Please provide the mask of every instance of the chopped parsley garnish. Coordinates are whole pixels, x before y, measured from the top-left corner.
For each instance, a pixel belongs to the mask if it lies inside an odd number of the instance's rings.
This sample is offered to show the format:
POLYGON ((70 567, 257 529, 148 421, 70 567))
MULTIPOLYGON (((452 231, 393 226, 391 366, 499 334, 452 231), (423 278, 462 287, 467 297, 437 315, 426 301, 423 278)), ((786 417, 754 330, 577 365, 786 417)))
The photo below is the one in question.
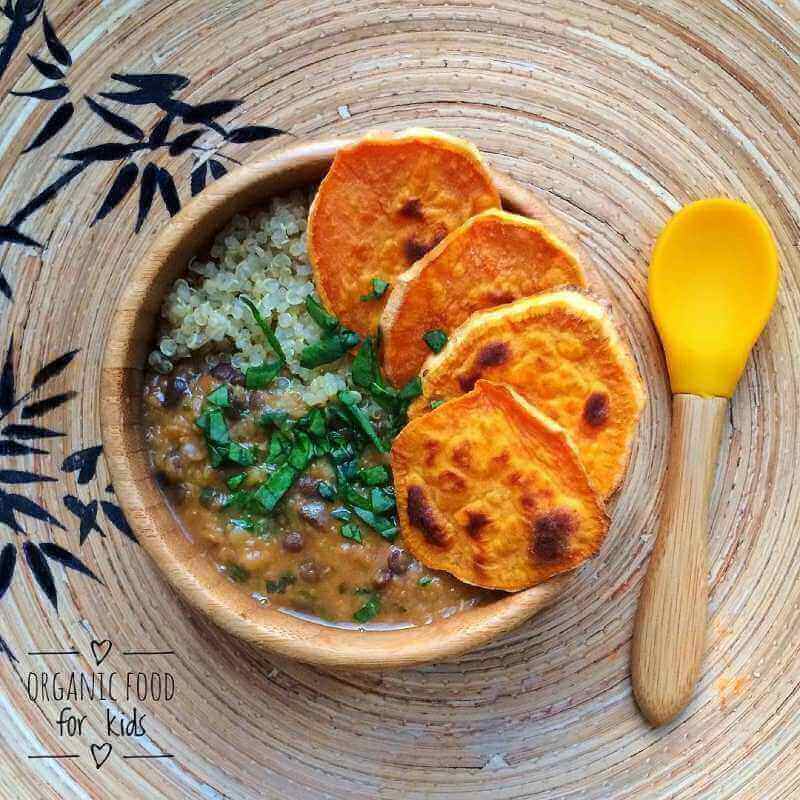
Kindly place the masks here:
POLYGON ((337 360, 343 356, 361 340, 358 334, 342 326, 338 319, 330 314, 316 301, 309 295, 306 299, 306 307, 310 315, 323 331, 322 337, 316 342, 304 348, 300 356, 300 365, 305 368, 314 368, 337 360))
POLYGON ((317 492, 323 499, 332 500, 336 497, 337 493, 336 488, 328 482, 320 481, 317 487, 317 492))
POLYGON ((318 408, 313 408, 301 422, 305 425, 309 433, 313 436, 319 438, 324 437, 327 431, 325 416, 322 410, 318 408))
POLYGON ((361 623, 367 622, 374 618, 380 611, 381 606, 380 597, 377 593, 372 593, 360 609, 354 613, 353 617, 354 621, 361 623))
POLYGON ((354 392, 348 391, 340 391, 338 395, 338 399, 346 408, 355 421, 380 453, 388 452, 387 448, 378 435, 372 423, 364 411, 357 404, 358 395, 354 392))
POLYGON ((245 387, 248 389, 262 389, 267 387, 277 376, 284 367, 284 363, 280 361, 276 361, 256 366, 252 366, 247 369, 245 375, 245 387))
POLYGON ((363 545, 363 540, 361 531, 359 527, 352 523, 347 523, 341 526, 340 532, 343 538, 349 539, 363 545))
POLYGON ((332 332, 339 327, 339 320, 334 316, 327 312, 321 304, 309 295, 305 301, 306 308, 309 314, 318 326, 327 332, 332 332))
POLYGON ((222 411, 213 406, 196 419, 196 425, 204 434, 209 453, 211 466, 216 468, 220 466, 227 458, 230 441, 230 434, 222 411))
POLYGON ((243 583, 247 581, 249 577, 248 571, 234 562, 228 562, 224 564, 227 575, 236 582, 243 583))
POLYGON ((412 401, 422 393, 422 386, 420 377, 418 376, 407 382, 404 387, 399 391, 398 396, 399 399, 405 401, 412 401))
POLYGON ((419 578, 417 582, 419 586, 426 586, 432 583, 433 579, 432 576, 426 575, 419 578))
POLYGON ((309 464, 312 454, 312 445, 310 437, 302 431, 295 432, 295 440, 292 448, 289 453, 288 460, 289 464, 299 472, 305 470, 309 464))
POLYGON ((429 405, 431 410, 434 410, 440 406, 446 401, 442 399, 438 399, 436 400, 432 400, 429 405))
POLYGON ((396 537, 398 532, 397 526, 389 519, 383 516, 380 516, 372 512, 355 506, 352 511, 367 525, 381 535, 381 537, 389 541, 393 541, 396 537))
POLYGON ((209 404, 221 408, 226 408, 230 406, 229 392, 229 388, 227 384, 222 384, 206 396, 205 401, 209 404))
POLYGON ((346 522, 352 519, 352 512, 346 507, 342 506, 336 508, 331 511, 331 516, 335 518, 346 522))
POLYGON ((278 502, 291 487, 298 474, 297 470, 289 464, 284 464, 277 469, 256 491, 254 494, 255 499, 262 505, 265 510, 269 512, 273 511, 278 502))
POLYGON ((364 389, 370 389, 373 383, 379 383, 381 379, 376 350, 371 337, 369 337, 364 340, 353 361, 351 368, 351 376, 354 384, 364 389))
POLYGON ((259 327, 260 327, 270 345, 279 358, 281 362, 286 363, 286 357, 281 345, 277 338, 271 325, 264 319, 256 305, 247 297, 242 295, 239 298, 250 310, 259 327))
POLYGON ((361 296, 360 299, 363 302, 367 302, 380 299, 383 297, 390 285, 387 281, 379 278, 373 278, 371 281, 372 291, 369 293, 361 296))
POLYGON ((255 446, 245 446, 233 441, 228 444, 227 458, 232 462, 242 466, 253 466, 258 458, 255 446))
POLYGON ((368 486, 383 486, 391 483, 391 476, 387 467, 383 465, 377 465, 370 467, 364 468, 359 471, 358 476, 362 483, 368 486))
POLYGON ((295 583, 296 579, 292 572, 283 572, 277 580, 266 580, 266 589, 268 593, 276 593, 283 594, 287 587, 295 583))
POLYGON ((370 499, 372 511, 379 515, 396 508, 396 504, 395 497, 386 490, 381 488, 376 487, 371 490, 370 499))
POLYGON ((242 484, 246 477, 246 472, 242 472, 234 475, 228 478, 226 482, 228 487, 232 490, 238 489, 238 487, 242 484))
POLYGON ((422 338, 430 349, 435 353, 439 353, 447 345, 448 338, 445 332, 440 329, 434 329, 426 332, 422 338))

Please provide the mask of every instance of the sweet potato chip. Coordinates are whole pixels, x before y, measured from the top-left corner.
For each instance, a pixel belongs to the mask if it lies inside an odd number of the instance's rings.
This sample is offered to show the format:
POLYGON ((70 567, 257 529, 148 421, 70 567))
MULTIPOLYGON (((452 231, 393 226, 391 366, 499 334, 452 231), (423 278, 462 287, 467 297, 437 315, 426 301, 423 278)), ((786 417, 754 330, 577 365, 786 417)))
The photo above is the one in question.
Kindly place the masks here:
POLYGON ((645 392, 635 364, 604 307, 580 291, 562 290, 523 299, 508 305, 475 314, 454 333, 444 351, 430 358, 423 367, 422 394, 409 410, 412 417, 429 409, 431 401, 450 398, 471 390, 479 378, 507 384, 568 431, 577 448, 592 483, 603 497, 608 497, 623 479, 637 423, 645 401, 645 392))
POLYGON ((417 127, 398 133, 374 133, 338 152, 318 191, 310 211, 308 232, 309 252, 317 289, 325 305, 349 328, 365 336, 374 333, 387 296, 374 297, 372 279, 380 279, 392 285, 397 277, 472 215, 500 204, 499 195, 475 146, 451 136, 417 127))
POLYGON ((575 254, 539 222, 499 210, 489 210, 470 219, 397 279, 381 319, 383 368, 388 378, 396 385, 403 385, 417 374, 431 351, 423 337, 429 331, 440 330, 449 335, 474 312, 508 303, 521 298, 560 286, 569 285, 582 287, 586 285, 584 271, 575 254))
POLYGON ((563 430, 508 387, 480 380, 473 390, 410 422, 393 442, 392 457, 398 512, 406 547, 427 567, 448 571, 464 582, 488 588, 512 591, 524 589, 573 568, 598 551, 607 530, 607 519, 600 499, 592 487, 573 445, 563 430))

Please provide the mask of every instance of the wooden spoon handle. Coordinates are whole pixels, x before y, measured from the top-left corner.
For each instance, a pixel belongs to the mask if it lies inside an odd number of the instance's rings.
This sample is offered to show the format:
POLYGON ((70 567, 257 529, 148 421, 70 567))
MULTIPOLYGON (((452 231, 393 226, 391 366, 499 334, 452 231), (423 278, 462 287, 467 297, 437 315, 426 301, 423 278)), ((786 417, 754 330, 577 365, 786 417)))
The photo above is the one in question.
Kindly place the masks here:
POLYGON ((664 504, 659 530, 640 598, 634 628, 632 650, 632 678, 634 694, 641 711, 653 725, 661 725, 673 719, 690 701, 699 673, 704 651, 707 621, 708 587, 707 560, 708 509, 728 401, 723 398, 678 394, 673 397, 673 425, 664 504))

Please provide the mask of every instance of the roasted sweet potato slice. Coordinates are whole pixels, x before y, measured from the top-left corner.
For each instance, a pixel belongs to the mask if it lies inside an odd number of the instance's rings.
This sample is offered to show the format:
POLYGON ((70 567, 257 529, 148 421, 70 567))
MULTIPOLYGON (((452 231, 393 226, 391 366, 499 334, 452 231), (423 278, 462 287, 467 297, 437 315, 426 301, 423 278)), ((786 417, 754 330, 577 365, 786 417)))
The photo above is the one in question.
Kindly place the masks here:
POLYGON ((575 450, 563 429, 506 386, 480 380, 473 390, 411 421, 393 442, 392 457, 398 512, 406 547, 427 567, 448 571, 464 582, 488 588, 512 591, 524 589, 574 567, 598 551, 607 530, 607 517, 575 450))
POLYGON ((309 251, 317 289, 323 302, 346 326, 365 336, 374 333, 387 296, 363 301, 373 291, 372 279, 380 279, 393 284, 394 279, 471 216, 500 204, 499 195, 477 149, 469 143, 447 135, 415 127, 399 133, 374 133, 338 152, 312 203, 308 229, 309 251))
POLYGON ((450 398, 471 390, 479 378, 507 384, 568 431, 596 490, 607 498, 621 482, 627 464, 638 420, 645 401, 645 391, 634 362, 604 307, 586 294, 572 290, 561 290, 524 299, 492 310, 477 313, 456 331, 442 352, 430 358, 423 367, 422 394, 409 410, 412 417, 429 409, 431 401, 450 398))
POLYGON ((470 219, 397 279, 381 319, 383 368, 394 385, 403 385, 417 374, 431 351, 423 338, 428 331, 440 330, 449 335, 474 312, 500 305, 559 286, 569 285, 583 287, 586 283, 584 271, 575 254, 539 222, 499 210, 489 210, 470 219))

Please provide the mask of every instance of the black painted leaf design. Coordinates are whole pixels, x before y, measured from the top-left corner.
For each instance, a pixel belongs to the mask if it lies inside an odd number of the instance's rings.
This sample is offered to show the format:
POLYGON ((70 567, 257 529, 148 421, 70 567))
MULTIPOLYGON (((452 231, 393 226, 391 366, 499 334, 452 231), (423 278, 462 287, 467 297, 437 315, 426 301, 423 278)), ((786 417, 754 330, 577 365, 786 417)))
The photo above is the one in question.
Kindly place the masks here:
POLYGON ((84 504, 80 499, 73 495, 65 495, 63 499, 65 507, 74 515, 77 517, 80 523, 80 545, 82 545, 91 532, 95 530, 104 538, 105 534, 98 525, 96 520, 98 508, 98 504, 97 500, 93 500, 88 504, 84 504))
MULTIPOLYGON (((11 226, 17 227, 27 218, 54 199, 57 194, 67 185, 78 176, 89 166, 90 162, 85 161, 76 164, 49 184, 34 197, 24 206, 15 213, 11 220, 11 226)), ((32 242, 36 246, 40 246, 37 242, 32 242)), ((0 241, 2 241, 2 234, 0 234, 0 241)))
POLYGON ((223 164, 215 159, 211 159, 208 163, 209 163, 211 173, 214 179, 218 179, 222 177, 227 174, 227 170, 223 164))
POLYGON ((52 542, 47 542, 39 545, 40 549, 46 557, 59 563, 66 568, 74 570, 88 576, 99 583, 103 583, 90 568, 85 565, 84 562, 64 548, 52 542))
POLYGON ((189 85, 190 81, 188 77, 174 73, 132 74, 124 74, 114 73, 111 77, 116 80, 141 89, 162 94, 167 96, 189 85))
POLYGON ((115 504, 101 499, 101 505, 104 512, 108 518, 117 529, 131 540, 138 543, 138 541, 123 513, 121 508, 115 504))
POLYGON ((0 492, 0 524, 4 524, 16 533, 21 534, 25 534, 26 533, 16 519, 13 510, 7 502, 5 493, 0 492))
POLYGON ((207 169, 207 162, 203 162, 194 169, 191 174, 191 192, 192 196, 199 194, 205 187, 206 183, 207 169))
POLYGON ((284 133, 282 130, 268 126, 252 125, 232 129, 226 137, 229 142, 234 143, 244 143, 264 140, 284 133))
POLYGON ((56 610, 58 609, 56 588, 52 572, 48 563, 45 557, 39 549, 37 545, 30 541, 25 541, 22 546, 25 557, 29 567, 36 581, 40 588, 56 610))
POLYGON ((168 133, 174 119, 173 115, 167 114, 158 122, 151 132, 149 139, 149 144, 153 146, 161 146, 165 141, 168 133))
POLYGON ((14 342, 12 334, 10 339, 8 348, 0 377, 0 412, 5 413, 9 411, 14 406, 15 398, 15 383, 13 357, 14 353, 13 348, 14 342))
POLYGON ((8 300, 12 300, 13 294, 11 288, 1 270, 0 273, 0 291, 8 300))
POLYGON ((0 439, 0 456, 5 456, 10 457, 27 455, 32 454, 46 454, 48 451, 21 443, 10 439, 0 439))
POLYGON ((0 490, 0 504, 11 510, 45 523, 56 526, 61 529, 65 529, 63 524, 39 504, 24 495, 18 494, 13 494, 0 490))
POLYGON ((65 77, 64 72, 57 66, 41 59, 29 53, 28 58, 37 71, 44 77, 51 80, 59 80, 65 77))
POLYGON ((10 424, 3 429, 2 434, 8 437, 20 440, 33 440, 47 438, 63 437, 65 433, 54 431, 49 429, 28 424, 10 424))
POLYGON ((90 147, 84 149, 63 154, 61 158, 66 160, 81 161, 108 161, 119 160, 127 157, 137 150, 141 149, 140 144, 107 143, 90 147))
POLYGON ((177 214, 181 207, 179 196, 173 179, 167 168, 159 167, 157 176, 159 191, 170 216, 177 214))
POLYGON ((77 392, 73 391, 59 394, 24 406, 20 416, 24 419, 28 419, 37 417, 57 408, 77 396, 77 392))
POLYGON ((61 99, 68 94, 69 90, 66 86, 60 84, 54 86, 46 87, 41 89, 24 92, 10 91, 11 96, 24 97, 49 101, 61 99))
POLYGON ((0 599, 4 596, 11 584, 15 569, 17 554, 16 546, 10 542, 5 545, 0 553, 0 599))
POLYGON ((58 106, 28 147, 22 153, 26 153, 36 149, 42 146, 60 132, 63 127, 68 123, 74 112, 74 105, 70 102, 66 102, 58 106))
POLYGON ((11 226, 0 225, 0 242, 6 242, 14 244, 20 244, 28 246, 36 247, 40 246, 39 242, 21 233, 11 226))
POLYGON ((180 155, 193 146, 196 141, 203 134, 203 130, 190 130, 176 137, 170 145, 168 153, 172 156, 176 156, 180 155))
POLYGON ((0 469, 0 483, 13 484, 26 484, 44 482, 53 482, 57 479, 51 477, 25 471, 9 469, 0 469))
POLYGON ((189 106, 182 114, 183 121, 187 124, 200 123, 209 123, 239 106, 244 101, 236 99, 229 99, 225 100, 213 101, 193 106, 189 106))
POLYGON ((122 133, 136 140, 140 141, 145 138, 144 131, 132 122, 110 110, 90 97, 86 96, 85 99, 91 110, 112 127, 122 133))
POLYGON ((13 21, 14 17, 13 9, 12 0, 6 0, 6 1, 2 10, 3 15, 9 19, 13 21))
POLYGON ((152 103, 156 103, 163 99, 162 94, 141 90, 124 92, 101 92, 100 96, 106 99, 133 106, 146 105, 152 103))
POLYGON ((65 353, 48 363, 39 370, 34 377, 32 385, 32 391, 39 389, 49 381, 59 375, 72 361, 79 351, 79 349, 75 349, 65 353))
POLYGON ((138 166, 134 163, 130 162, 123 167, 117 175, 102 204, 91 224, 90 227, 107 216, 126 196, 135 183, 139 172, 138 166))
POLYGON ((62 471, 69 473, 78 471, 78 476, 77 480, 78 484, 85 484, 91 480, 96 474, 97 463, 102 450, 102 446, 98 445, 77 451, 67 456, 63 462, 61 467, 62 471))
POLYGON ((140 187, 139 206, 137 219, 135 227, 135 232, 139 232, 151 208, 155 192, 158 169, 154 163, 149 162, 143 170, 140 187))
POLYGON ((45 12, 43 15, 43 26, 46 43, 49 51, 54 59, 63 66, 68 67, 72 64, 72 59, 69 52, 59 39, 45 12))

